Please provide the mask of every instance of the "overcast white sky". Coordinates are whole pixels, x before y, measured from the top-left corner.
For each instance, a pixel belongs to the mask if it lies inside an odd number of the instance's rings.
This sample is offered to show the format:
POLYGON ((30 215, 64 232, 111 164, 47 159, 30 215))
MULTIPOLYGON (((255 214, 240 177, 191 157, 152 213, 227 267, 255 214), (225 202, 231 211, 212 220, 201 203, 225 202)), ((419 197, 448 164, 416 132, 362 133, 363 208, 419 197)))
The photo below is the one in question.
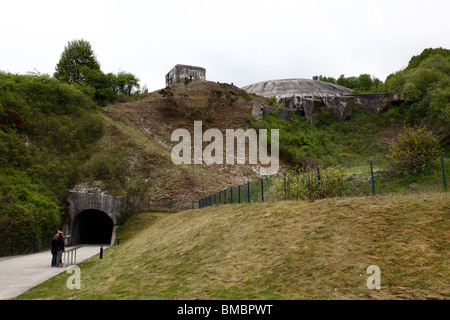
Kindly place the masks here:
POLYGON ((363 0, 270 0, 204 0, 125 1, 81 0, 74 1, 60 0, 2 0, 0 6, 0 70, 22 74, 35 70, 52 75, 65 45, 71 40, 82 39, 90 42, 104 72, 130 71, 141 79, 141 85, 147 84, 150 92, 165 87, 165 74, 176 64, 189 64, 205 67, 207 80, 233 83, 238 86, 244 86, 258 81, 287 78, 309 78, 320 74, 337 78, 341 74, 356 76, 362 73, 369 73, 383 80, 391 73, 405 67, 411 57, 430 47, 450 48, 450 1, 446 0, 388 0, 367 1, 363 0))

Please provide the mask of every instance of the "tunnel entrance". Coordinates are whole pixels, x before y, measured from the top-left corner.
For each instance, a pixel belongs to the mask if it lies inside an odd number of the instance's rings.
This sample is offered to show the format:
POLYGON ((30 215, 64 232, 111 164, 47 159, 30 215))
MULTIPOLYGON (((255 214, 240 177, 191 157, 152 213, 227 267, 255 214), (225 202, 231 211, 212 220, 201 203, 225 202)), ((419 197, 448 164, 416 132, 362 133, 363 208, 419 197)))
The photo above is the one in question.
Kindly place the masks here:
POLYGON ((104 212, 98 210, 90 209, 81 212, 76 216, 74 221, 73 236, 73 241, 77 244, 109 244, 111 240, 113 229, 114 224, 111 218, 104 212))

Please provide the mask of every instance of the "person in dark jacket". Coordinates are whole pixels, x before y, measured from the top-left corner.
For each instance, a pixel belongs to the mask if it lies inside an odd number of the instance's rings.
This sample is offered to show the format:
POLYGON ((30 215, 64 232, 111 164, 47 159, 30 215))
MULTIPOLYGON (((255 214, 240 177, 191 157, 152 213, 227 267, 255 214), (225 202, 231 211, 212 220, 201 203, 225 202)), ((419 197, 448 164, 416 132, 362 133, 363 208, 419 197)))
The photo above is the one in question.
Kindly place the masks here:
POLYGON ((51 267, 55 267, 57 263, 57 241, 59 237, 59 229, 53 238, 51 242, 51 252, 52 256, 51 267))
POLYGON ((65 250, 64 238, 63 233, 61 230, 59 233, 59 236, 57 240, 57 258, 56 256, 57 262, 57 267, 63 267, 62 258, 62 252, 66 251, 65 250))

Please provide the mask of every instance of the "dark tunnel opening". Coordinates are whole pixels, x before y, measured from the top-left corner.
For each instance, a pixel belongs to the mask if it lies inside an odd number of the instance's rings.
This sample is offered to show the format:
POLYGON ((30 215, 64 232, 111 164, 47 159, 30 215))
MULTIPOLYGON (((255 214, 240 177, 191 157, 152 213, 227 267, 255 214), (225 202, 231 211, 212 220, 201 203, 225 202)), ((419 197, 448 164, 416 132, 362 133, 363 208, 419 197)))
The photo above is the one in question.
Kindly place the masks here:
POLYGON ((111 218, 104 212, 98 210, 90 209, 82 212, 77 215, 74 221, 74 230, 73 228, 74 237, 73 241, 77 244, 109 244, 111 241, 112 233, 114 224, 111 218))

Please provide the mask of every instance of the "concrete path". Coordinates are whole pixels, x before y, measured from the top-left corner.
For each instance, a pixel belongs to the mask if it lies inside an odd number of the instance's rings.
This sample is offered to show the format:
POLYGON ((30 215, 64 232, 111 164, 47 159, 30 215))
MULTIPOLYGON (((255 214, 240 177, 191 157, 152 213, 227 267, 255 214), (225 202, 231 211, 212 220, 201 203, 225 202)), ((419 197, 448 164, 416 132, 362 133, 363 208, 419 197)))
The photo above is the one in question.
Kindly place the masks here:
MULTIPOLYGON (((59 268, 51 267, 51 254, 49 250, 43 252, 26 255, 0 258, 0 300, 5 300, 13 298, 25 292, 31 288, 41 283, 62 272, 66 271, 69 265, 59 268)), ((100 253, 100 245, 88 245, 77 249, 76 260, 77 264, 95 255, 100 253)), ((71 248, 67 246, 66 250, 71 248)), ((102 247, 107 248, 107 246, 102 247)))

